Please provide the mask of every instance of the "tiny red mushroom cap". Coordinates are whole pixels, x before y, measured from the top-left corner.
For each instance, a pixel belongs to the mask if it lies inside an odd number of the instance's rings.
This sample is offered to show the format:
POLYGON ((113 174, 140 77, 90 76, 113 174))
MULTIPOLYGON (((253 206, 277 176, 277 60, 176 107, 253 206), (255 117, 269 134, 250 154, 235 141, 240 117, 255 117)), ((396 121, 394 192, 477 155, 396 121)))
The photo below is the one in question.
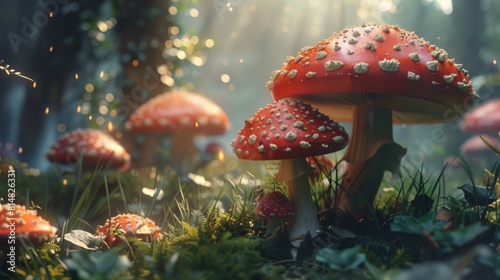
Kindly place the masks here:
POLYGON ((57 229, 51 225, 48 221, 37 215, 37 211, 28 209, 24 206, 13 204, 0 204, 0 238, 3 239, 8 238, 14 230, 16 237, 24 236, 28 238, 33 245, 38 246, 54 238, 57 229), (11 227, 14 222, 15 224, 15 228, 11 227))
POLYGON ((130 237, 134 236, 141 240, 146 239, 144 240, 152 239, 158 241, 163 237, 159 227, 151 220, 134 214, 121 214, 109 219, 107 219, 105 224, 97 227, 95 235, 103 237, 109 247, 115 246, 121 242, 120 236, 126 237, 130 237))
POLYGON ((465 115, 461 123, 461 127, 463 132, 470 133, 498 133, 500 130, 500 99, 496 99, 485 103, 478 106, 465 115))
POLYGON ((46 155, 50 161, 66 165, 76 163, 78 158, 82 157, 83 166, 89 166, 106 165, 110 168, 118 168, 128 166, 130 162, 130 156, 120 143, 104 132, 96 129, 79 129, 61 136, 58 140, 48 151, 46 155))
POLYGON ((245 125, 239 132, 237 138, 232 141, 233 150, 236 154, 238 158, 249 160, 270 160, 300 158, 311 156, 331 153, 342 149, 348 144, 348 135, 342 126, 330 119, 309 104, 303 102, 291 100, 280 100, 272 103, 260 110, 251 118, 245 121, 245 125))
POLYGON ((188 92, 175 92, 171 93, 164 93, 153 98, 139 107, 130 117, 125 125, 125 129, 135 133, 151 133, 164 134, 173 133, 179 130, 186 131, 190 131, 197 134, 210 135, 217 135, 224 134, 230 127, 230 123, 228 118, 224 111, 216 104, 207 98, 199 94, 188 92))
POLYGON ((265 218, 286 218, 294 215, 295 211, 292 202, 282 193, 278 191, 271 191, 262 198, 257 204, 256 209, 256 213, 258 217, 265 218))
POLYGON ((468 72, 442 49, 419 37, 414 33, 395 26, 380 24, 372 24, 345 29, 311 47, 304 47, 295 57, 289 57, 288 62, 279 70, 273 72, 268 85, 275 100, 294 97, 308 102, 339 121, 351 121, 353 106, 368 103, 373 103, 392 109, 394 123, 432 123, 448 121, 459 117, 473 102, 477 97, 468 77, 468 72))

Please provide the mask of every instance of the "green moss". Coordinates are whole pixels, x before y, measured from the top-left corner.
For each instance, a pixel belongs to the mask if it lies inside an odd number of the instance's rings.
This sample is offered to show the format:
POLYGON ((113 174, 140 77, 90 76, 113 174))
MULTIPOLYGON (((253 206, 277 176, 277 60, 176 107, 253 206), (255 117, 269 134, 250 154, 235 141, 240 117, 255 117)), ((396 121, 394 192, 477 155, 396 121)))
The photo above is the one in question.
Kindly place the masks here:
POLYGON ((203 227, 194 227, 184 223, 184 233, 178 236, 169 238, 163 242, 161 252, 162 258, 166 269, 163 273, 173 279, 272 279, 272 271, 270 267, 265 265, 266 261, 260 254, 258 250, 259 242, 245 237, 235 237, 229 232, 220 236, 211 232, 204 231, 203 227))

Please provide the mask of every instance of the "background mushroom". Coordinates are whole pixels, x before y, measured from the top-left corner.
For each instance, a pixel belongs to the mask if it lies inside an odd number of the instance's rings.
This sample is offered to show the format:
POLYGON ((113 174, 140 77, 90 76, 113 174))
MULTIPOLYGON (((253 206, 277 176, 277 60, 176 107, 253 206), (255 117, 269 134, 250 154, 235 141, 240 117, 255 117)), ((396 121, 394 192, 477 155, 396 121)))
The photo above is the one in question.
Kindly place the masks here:
POLYGON ((199 151, 194 142, 194 138, 200 136, 207 136, 225 134, 230 127, 229 119, 222 109, 210 100, 200 94, 189 92, 167 92, 151 99, 136 110, 125 124, 125 129, 134 134, 146 134, 152 139, 157 140, 148 144, 144 147, 150 151, 145 151, 140 155, 141 159, 139 163, 139 167, 144 166, 144 162, 151 162, 151 156, 160 144, 159 140, 165 137, 169 137, 171 141, 169 150, 170 152, 172 166, 178 173, 185 174, 190 171, 195 165, 197 156, 199 151))
POLYGON ((484 168, 494 165, 493 164, 497 158, 497 156, 495 153, 486 143, 490 144, 494 149, 500 150, 500 142, 496 139, 488 135, 475 135, 470 138, 466 141, 460 146, 460 151, 464 153, 466 157, 470 162, 472 166, 476 165, 480 168, 482 173, 484 168))
POLYGON ((7 241, 14 231, 15 238, 23 237, 28 239, 35 247, 53 239, 57 230, 54 226, 51 225, 48 221, 37 215, 37 210, 30 210, 23 206, 15 204, 0 204, 0 244, 12 244, 7 241), (10 227, 13 221, 15 224, 15 228, 10 227))
POLYGON ((463 132, 468 133, 488 133, 496 135, 500 132, 500 99, 496 99, 494 100, 488 101, 476 107, 465 115, 461 123, 461 128, 463 132))
POLYGON ((82 160, 82 169, 93 173, 97 167, 103 167, 113 169, 119 168, 124 169, 128 168, 130 164, 130 156, 126 150, 122 146, 122 145, 109 135, 102 131, 95 129, 78 129, 60 137, 56 143, 47 151, 46 156, 49 161, 68 167, 73 168, 81 156, 82 160))
POLYGON ((249 160, 281 160, 279 171, 275 179, 286 183, 289 195, 295 207, 295 215, 289 225, 288 232, 291 239, 295 240, 294 245, 300 244, 302 237, 309 232, 313 238, 320 228, 316 213, 316 208, 312 200, 308 178, 313 169, 306 162, 306 157, 330 153, 343 149, 348 144, 348 136, 343 127, 306 103, 286 100, 280 100, 271 104, 260 110, 251 118, 245 121, 245 125, 239 132, 237 137, 232 142, 233 150, 239 158, 249 160))
POLYGON ((108 219, 107 219, 104 225, 97 226, 95 236, 101 236, 109 248, 113 247, 121 243, 121 237, 127 238, 128 237, 136 237, 137 239, 149 242, 153 240, 158 241, 163 237, 159 227, 151 220, 134 214, 121 214, 108 219))
POLYGON ((289 57, 288 62, 279 70, 273 72, 268 85, 275 100, 287 98, 305 101, 339 121, 351 121, 353 125, 350 144, 343 158, 348 163, 347 170, 338 193, 339 208, 354 217, 366 214, 369 206, 361 201, 372 203, 377 192, 385 171, 394 172, 399 165, 401 157, 405 155, 406 149, 393 142, 392 124, 435 123, 453 120, 459 117, 473 102, 477 96, 469 80, 467 71, 442 49, 415 35, 396 26, 377 24, 370 24, 343 30, 311 47, 304 47, 295 57, 289 57))

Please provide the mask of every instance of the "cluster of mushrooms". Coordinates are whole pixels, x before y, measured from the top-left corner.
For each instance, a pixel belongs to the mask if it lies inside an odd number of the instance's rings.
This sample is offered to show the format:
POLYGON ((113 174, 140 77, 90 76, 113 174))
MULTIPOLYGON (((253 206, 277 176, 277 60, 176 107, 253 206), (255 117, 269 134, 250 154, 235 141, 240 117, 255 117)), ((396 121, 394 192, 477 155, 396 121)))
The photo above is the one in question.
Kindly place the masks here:
MULTIPOLYGON (((313 46, 304 47, 297 55, 288 58, 281 69, 273 72, 267 85, 271 92, 274 101, 247 120, 231 144, 237 158, 248 160, 281 160, 281 165, 275 180, 287 183, 288 195, 273 190, 260 199, 255 211, 258 216, 270 219, 268 230, 272 230, 285 219, 289 219, 287 225, 288 235, 296 246, 308 232, 312 237, 317 236, 320 226, 310 191, 309 177, 314 170, 310 163, 312 157, 333 153, 348 147, 341 161, 345 161, 347 167, 341 183, 337 189, 334 207, 353 217, 363 217, 373 202, 385 171, 396 172, 406 149, 393 141, 392 124, 420 124, 445 122, 457 119, 472 105, 477 96, 468 77, 468 72, 442 49, 417 36, 396 26, 381 24, 366 24, 337 32, 313 46), (352 122, 351 137, 338 122, 352 122)), ((145 146, 149 149, 157 147, 161 138, 167 135, 171 140, 172 164, 182 174, 192 168, 193 159, 199 152, 192 139, 200 135, 214 135, 226 133, 230 126, 228 118, 220 108, 201 95, 183 92, 173 92, 155 97, 136 110, 125 124, 127 133, 151 135, 145 146)), ((47 153, 48 160, 65 164, 74 164, 80 156, 84 165, 104 164, 111 168, 128 169, 132 158, 118 142, 102 131, 88 129, 75 131, 62 137, 47 153)), ((105 225, 98 227, 97 233, 110 245, 117 243, 115 232, 125 235, 134 229, 142 229, 147 236, 159 239, 162 235, 152 221, 137 216, 120 215, 107 221, 105 225)), ((51 238, 55 231, 48 227, 43 239, 51 238)), ((476 122, 485 119, 479 116, 476 122)))
MULTIPOLYGON (((288 232, 291 240, 299 239, 308 233, 313 237, 317 235, 319 225, 309 191, 310 186, 304 178, 311 170, 305 161, 306 157, 330 153, 343 149, 350 142, 342 159, 348 166, 336 194, 336 208, 347 215, 358 218, 364 216, 373 202, 385 171, 394 172, 398 171, 401 158, 406 154, 406 149, 393 141, 392 124, 421 124, 445 122, 457 119, 469 108, 478 97, 468 77, 468 72, 442 49, 410 32, 396 26, 381 24, 364 24, 338 32, 315 45, 302 48, 297 55, 288 57, 282 68, 273 72, 267 85, 275 101, 246 121, 244 126, 232 143, 234 152, 238 158, 249 160, 281 160, 281 168, 275 180, 286 182, 295 213, 288 224, 288 232), (337 122, 352 122, 352 130, 350 137, 337 122)), ((274 216, 288 213, 289 206, 279 206, 269 215, 274 216)))
MULTIPOLYGON (((22 238, 28 241, 36 247, 53 240, 56 236, 57 228, 53 226, 46 220, 37 214, 37 210, 28 209, 24 206, 15 204, 0 204, 0 243, 5 244, 12 244, 8 240, 14 236, 19 239, 22 238)), ((102 238, 101 249, 111 248, 120 244, 124 239, 133 237, 145 242, 159 241, 163 235, 158 227, 152 220, 133 214, 121 214, 106 220, 105 224, 97 226, 95 236, 102 238)))
POLYGON ((114 169, 126 170, 132 167, 136 168, 149 167, 154 160, 152 159, 161 140, 165 138, 170 139, 171 165, 176 171, 182 174, 192 170, 200 152, 194 142, 195 136, 207 136, 224 134, 229 130, 230 126, 229 120, 225 112, 216 104, 200 94, 182 91, 164 93, 153 98, 139 107, 129 118, 124 127, 126 132, 135 135, 147 135, 148 142, 143 144, 143 151, 138 155, 130 155, 122 145, 105 131, 94 129, 79 129, 63 135, 57 141, 48 151, 46 155, 49 161, 66 166, 74 166, 80 158, 83 170, 93 171, 99 166, 114 169))

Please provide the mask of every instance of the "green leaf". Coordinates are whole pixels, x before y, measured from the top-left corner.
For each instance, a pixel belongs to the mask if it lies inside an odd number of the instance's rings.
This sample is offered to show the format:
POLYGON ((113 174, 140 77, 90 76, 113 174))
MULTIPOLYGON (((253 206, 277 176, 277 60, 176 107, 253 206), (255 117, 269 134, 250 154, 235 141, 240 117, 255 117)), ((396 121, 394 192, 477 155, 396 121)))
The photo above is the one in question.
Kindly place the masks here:
POLYGON ((361 246, 357 246, 343 250, 335 250, 327 247, 327 248, 320 249, 316 255, 316 259, 318 262, 326 264, 330 269, 338 271, 345 271, 352 270, 356 268, 360 265, 365 262, 366 256, 364 253, 360 252, 361 246))
POLYGON ((479 223, 476 223, 469 226, 460 228, 450 232, 446 232, 440 231, 434 233, 434 237, 435 241, 446 246, 451 247, 459 247, 463 246, 472 241, 488 230, 488 227, 483 225, 479 223))
POLYGON ((435 212, 430 212, 418 218, 413 216, 407 215, 399 215, 395 216, 390 226, 393 232, 399 232, 411 234, 415 234, 420 235, 424 231, 431 233, 433 233, 437 231, 441 231, 446 222, 441 220, 437 221, 435 220, 436 214, 435 212))
POLYGON ((81 251, 77 251, 72 254, 70 258, 64 261, 69 270, 76 272, 80 279, 112 279, 131 266, 131 263, 125 255, 120 255, 114 250, 110 250, 103 253, 98 253, 94 252, 90 253, 81 251))

